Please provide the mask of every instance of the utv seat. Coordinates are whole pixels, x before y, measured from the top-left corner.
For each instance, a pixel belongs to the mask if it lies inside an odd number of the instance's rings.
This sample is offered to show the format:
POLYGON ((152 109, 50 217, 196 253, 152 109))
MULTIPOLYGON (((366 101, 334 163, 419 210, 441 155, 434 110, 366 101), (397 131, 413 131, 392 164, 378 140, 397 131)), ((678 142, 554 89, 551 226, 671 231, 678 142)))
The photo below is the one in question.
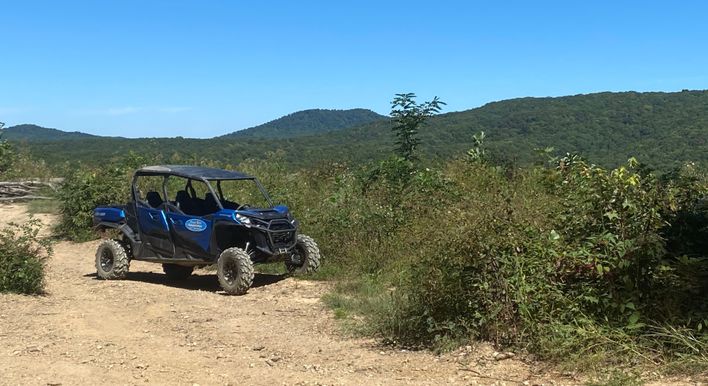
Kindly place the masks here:
POLYGON ((176 204, 179 208, 181 210, 186 214, 191 215, 195 215, 194 211, 194 207, 193 200, 189 196, 186 191, 182 190, 177 192, 175 199, 176 200, 176 204))
POLYGON ((218 211, 219 207, 217 202, 213 194, 211 193, 206 193, 205 198, 203 205, 203 215, 212 214, 218 211))
POLYGON ((146 194, 146 199, 149 205, 154 208, 158 208, 163 202, 163 201, 159 193, 154 191, 151 191, 146 194))

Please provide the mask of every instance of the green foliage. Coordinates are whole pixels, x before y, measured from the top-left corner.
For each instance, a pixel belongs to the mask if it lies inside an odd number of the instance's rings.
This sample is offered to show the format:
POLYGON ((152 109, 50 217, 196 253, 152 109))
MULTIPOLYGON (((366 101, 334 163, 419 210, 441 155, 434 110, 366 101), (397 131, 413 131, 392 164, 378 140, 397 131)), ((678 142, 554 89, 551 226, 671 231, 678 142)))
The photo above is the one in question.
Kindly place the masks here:
POLYGON ((657 305, 656 313, 665 315, 662 320, 673 325, 692 327, 705 334, 708 329, 708 303, 706 303, 704 294, 708 293, 708 175, 691 162, 664 177, 662 187, 664 204, 661 215, 666 222, 661 234, 666 241, 667 255, 660 268, 662 280, 658 288, 664 301, 657 305))
MULTIPOLYGON (((525 348, 548 358, 570 359, 596 369, 609 363, 678 361, 692 364, 694 371, 708 367, 708 359, 696 356, 695 348, 708 348, 708 336, 704 332, 707 261, 703 258, 675 258, 666 236, 679 217, 669 215, 691 205, 676 203, 693 201, 685 197, 705 197, 707 190, 696 182, 689 188, 679 181, 660 181, 634 161, 610 171, 590 164, 575 156, 567 155, 548 168, 505 169, 478 162, 452 161, 441 170, 417 170, 398 156, 360 169, 326 168, 292 174, 281 168, 269 169, 270 186, 276 185, 275 191, 287 191, 281 200, 290 205, 307 229, 319 242, 327 263, 321 276, 337 278, 339 284, 327 300, 339 316, 366 333, 374 333, 404 345, 441 347, 473 337, 525 348), (363 315, 366 323, 354 323, 363 315), (673 328, 671 335, 660 332, 673 328), (621 352, 621 361, 613 359, 621 352)), ((689 225, 682 225, 680 236, 696 244, 706 236, 689 225)))
POLYGON ((473 135, 473 147, 468 150, 466 154, 468 158, 471 162, 483 162, 487 159, 485 144, 484 145, 485 135, 484 131, 482 131, 478 134, 473 135))
POLYGON ((9 292, 25 294, 42 294, 44 287, 44 275, 45 259, 52 254, 52 247, 49 240, 38 236, 40 225, 38 220, 31 220, 23 225, 12 224, 0 230, 0 292, 9 292))
POLYGON ((132 155, 120 163, 108 164, 100 168, 80 168, 66 178, 58 194, 60 219, 55 229, 55 235, 72 240, 84 241, 96 237, 92 231, 92 217, 93 211, 97 206, 110 205, 122 205, 129 200, 130 184, 130 179, 134 170, 145 163, 145 159, 132 155))
POLYGON ((13 147, 7 140, 3 139, 3 134, 2 127, 4 124, 0 123, 0 178, 4 178, 8 174, 12 168, 15 162, 15 152, 13 147))
POLYGON ((629 328, 641 328, 642 315, 651 309, 652 286, 657 281, 655 275, 666 253, 660 232, 664 224, 661 214, 661 196, 655 179, 650 175, 641 175, 635 160, 631 158, 628 165, 609 171, 587 163, 575 156, 566 156, 559 161, 555 187, 562 197, 560 214, 556 220, 560 240, 558 273, 564 281, 564 292, 579 303, 588 314, 600 316, 609 322, 629 328))
POLYGON ((397 137, 396 148, 397 155, 407 161, 413 161, 418 157, 414 154, 420 142, 418 138, 418 132, 421 125, 430 117, 439 112, 444 104, 436 95, 433 100, 419 104, 415 100, 415 94, 411 93, 405 93, 403 94, 397 94, 391 103, 392 109, 390 114, 394 121, 393 131, 397 137))
POLYGON ((412 243, 406 259, 409 267, 393 295, 398 317, 381 321, 382 330, 404 344, 437 344, 446 340, 471 336, 506 344, 515 343, 525 338, 523 319, 537 315, 548 304, 562 303, 562 295, 546 279, 555 271, 552 262, 552 224, 548 216, 554 200, 547 195, 543 186, 534 183, 536 176, 533 171, 510 180, 494 168, 475 163, 454 162, 446 167, 444 188, 421 193, 421 197, 413 203, 422 216, 409 219, 396 243, 412 243))
MULTIPOLYGON (((27 209, 30 214, 60 214, 59 201, 53 198, 45 200, 32 200, 27 203, 27 209)), ((52 191, 51 194, 55 194, 52 191)))
POLYGON ((700 256, 708 251, 708 223, 708 174, 694 163, 688 163, 665 176, 666 211, 662 214, 670 221, 670 226, 665 229, 664 235, 667 240, 668 247, 673 256, 686 255, 692 257, 700 256))
MULTIPOLYGON (((605 168, 615 168, 633 156, 650 167, 663 172, 671 171, 689 161, 705 167, 708 162, 708 91, 687 91, 672 93, 602 93, 551 98, 522 98, 491 103, 474 109, 437 115, 429 118, 419 132, 419 156, 429 166, 436 162, 464 155, 469 149, 470 136, 477 131, 484 131, 487 154, 516 165, 528 165, 538 160, 532 150, 548 147, 582 154, 605 168)), ((184 164, 196 154, 222 164, 237 164, 249 159, 264 160, 267 152, 284 150, 283 160, 288 166, 309 168, 332 162, 358 165, 387 158, 391 143, 396 140, 389 120, 378 119, 368 123, 335 131, 334 123, 327 122, 328 130, 298 132, 296 136, 280 136, 286 131, 278 131, 278 137, 259 138, 255 129, 248 135, 210 139, 154 138, 129 139, 85 136, 73 138, 70 146, 63 140, 49 140, 45 134, 41 140, 26 139, 33 157, 43 159, 59 172, 67 162, 100 165, 107 159, 124 155, 131 150, 149 157, 159 156, 166 161, 184 164)), ((9 128, 5 136, 15 143, 23 141, 22 137, 13 135, 14 128, 9 128)))
POLYGON ((276 139, 318 134, 324 132, 341 130, 377 121, 385 120, 385 117, 367 109, 334 110, 312 109, 293 113, 264 124, 225 135, 219 138, 226 138, 230 137, 237 138, 251 137, 276 139))
POLYGON ((1 128, 5 125, 0 121, 0 179, 5 180, 30 177, 37 178, 45 178, 50 177, 50 172, 44 160, 37 160, 33 158, 25 148, 19 148, 4 139, 6 133, 1 128))
POLYGON ((61 141, 82 139, 99 138, 96 136, 79 132, 67 132, 51 128, 45 128, 40 126, 29 124, 22 124, 8 128, 6 135, 7 139, 15 142, 30 141, 61 141))
POLYGON ((9 173, 12 168, 15 161, 15 155, 12 147, 7 141, 3 140, 0 143, 0 176, 4 176, 9 173))

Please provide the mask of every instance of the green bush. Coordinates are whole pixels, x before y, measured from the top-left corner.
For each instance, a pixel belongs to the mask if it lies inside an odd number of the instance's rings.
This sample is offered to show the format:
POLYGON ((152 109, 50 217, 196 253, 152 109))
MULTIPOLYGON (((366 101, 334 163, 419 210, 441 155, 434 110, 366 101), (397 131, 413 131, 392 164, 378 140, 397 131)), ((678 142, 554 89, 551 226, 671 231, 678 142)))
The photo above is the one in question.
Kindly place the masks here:
POLYGON ((665 202, 662 217, 666 222, 661 235, 666 241, 667 254, 661 267, 660 298, 655 309, 657 316, 663 316, 661 321, 677 326, 687 326, 702 332, 708 330, 708 304, 705 297, 708 292, 708 175, 694 164, 687 164, 667 176, 662 184, 665 202))
POLYGON ((54 231, 57 236, 78 241, 84 241, 96 237, 92 229, 92 219, 93 211, 97 206, 115 204, 124 204, 129 199, 130 183, 130 176, 133 170, 127 162, 123 164, 111 165, 98 169, 78 169, 66 178, 58 193, 60 219, 54 231))
POLYGON ((608 171, 569 156, 560 161, 556 188, 562 197, 562 209, 556 221, 561 244, 558 274, 563 283, 563 291, 587 314, 614 325, 638 328, 643 325, 639 322, 652 306, 653 287, 656 282, 659 268, 666 251, 660 232, 664 224, 661 214, 662 206, 661 191, 652 175, 641 175, 633 158, 626 166, 608 171))
POLYGON ((44 160, 32 157, 27 148, 18 148, 2 138, 0 130, 0 179, 5 180, 14 180, 26 178, 48 178, 52 177, 51 173, 44 160))
POLYGON ((38 220, 31 220, 23 225, 11 224, 7 227, 0 229, 0 292, 9 292, 25 294, 42 294, 44 287, 44 277, 45 259, 51 255, 52 251, 51 242, 47 239, 38 237, 40 226, 38 220))
POLYGON ((3 141, 0 136, 0 177, 6 176, 11 170, 15 162, 15 151, 8 141, 4 140, 3 141))
POLYGON ((706 347, 706 259, 697 252, 706 235, 704 223, 695 221, 698 204, 708 191, 694 180, 689 187, 679 181, 660 181, 634 161, 611 171, 589 164, 578 157, 566 156, 552 168, 506 169, 475 162, 452 161, 441 170, 415 170, 395 158, 359 171, 338 170, 329 177, 330 183, 315 190, 300 184, 309 203, 316 234, 330 266, 325 269, 341 282, 327 301, 342 315, 360 314, 367 317, 361 328, 405 345, 443 347, 472 338, 525 348, 549 358, 596 358, 602 364, 613 358, 608 352, 624 352, 627 361, 645 356, 678 358, 696 352, 690 347, 706 347), (682 254, 674 245, 695 245, 690 255, 682 254), (672 334, 660 333, 673 327, 672 334))
POLYGON ((396 319, 385 317, 379 322, 384 331, 406 345, 436 344, 454 339, 476 337, 502 343, 513 343, 526 336, 524 318, 536 316, 548 306, 561 304, 563 299, 547 278, 554 274, 552 224, 549 214, 554 201, 536 181, 540 176, 533 172, 510 179, 493 167, 456 161, 448 166, 445 173, 448 179, 446 188, 423 193, 414 203, 420 215, 408 219, 400 232, 397 244, 410 243, 405 272, 392 294, 394 306, 399 308, 396 319))
POLYGON ((671 254, 675 256, 686 255, 694 257, 704 254, 708 251, 708 193, 708 175, 695 164, 689 163, 666 176, 663 182, 666 202, 663 215, 669 222, 663 233, 667 241, 667 247, 671 254))

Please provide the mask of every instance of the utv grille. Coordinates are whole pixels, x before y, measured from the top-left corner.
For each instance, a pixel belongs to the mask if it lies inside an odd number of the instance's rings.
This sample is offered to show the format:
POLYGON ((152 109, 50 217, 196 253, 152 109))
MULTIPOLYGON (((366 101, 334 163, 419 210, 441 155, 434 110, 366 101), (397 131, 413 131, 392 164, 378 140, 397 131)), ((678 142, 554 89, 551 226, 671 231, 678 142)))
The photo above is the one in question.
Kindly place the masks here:
POLYGON ((285 232, 281 233, 277 233, 273 234, 272 238, 273 242, 276 246, 279 246, 285 244, 290 244, 293 239, 293 233, 295 232, 285 232))
POLYGON ((280 222, 273 222, 268 229, 277 231, 278 230, 291 230, 292 228, 291 224, 287 222, 282 222, 278 221, 280 222))
POLYGON ((271 241, 273 247, 276 248, 291 247, 295 242, 295 227, 286 220, 275 220, 270 223, 269 228, 270 241, 271 241))

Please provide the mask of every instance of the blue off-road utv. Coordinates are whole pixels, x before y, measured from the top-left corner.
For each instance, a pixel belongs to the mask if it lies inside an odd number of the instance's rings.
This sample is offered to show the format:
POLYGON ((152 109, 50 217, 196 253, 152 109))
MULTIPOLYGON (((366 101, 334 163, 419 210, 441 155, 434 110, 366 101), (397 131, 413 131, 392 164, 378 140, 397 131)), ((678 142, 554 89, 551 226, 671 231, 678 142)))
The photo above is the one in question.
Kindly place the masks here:
POLYGON ((228 294, 245 294, 250 287, 254 277, 253 264, 283 260, 289 273, 309 273, 317 270, 320 263, 320 252, 313 238, 298 233, 298 223, 284 205, 274 206, 266 191, 256 178, 239 172, 194 166, 166 165, 145 167, 136 171, 132 181, 131 199, 126 205, 99 207, 94 210, 93 222, 98 230, 117 230, 120 238, 103 240, 96 253, 96 266, 98 277, 105 279, 121 279, 126 277, 131 260, 161 263, 167 276, 173 279, 187 279, 196 267, 216 264, 218 281, 228 294))

